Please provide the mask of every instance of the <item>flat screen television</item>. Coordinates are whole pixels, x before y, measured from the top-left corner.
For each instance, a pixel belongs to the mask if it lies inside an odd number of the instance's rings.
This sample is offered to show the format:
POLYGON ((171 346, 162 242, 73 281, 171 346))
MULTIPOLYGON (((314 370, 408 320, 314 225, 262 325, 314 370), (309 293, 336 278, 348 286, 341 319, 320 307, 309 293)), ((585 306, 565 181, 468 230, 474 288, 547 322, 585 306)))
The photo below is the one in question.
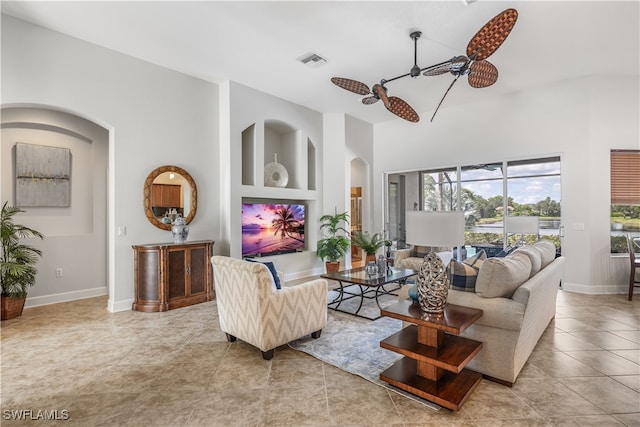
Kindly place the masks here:
POLYGON ((289 203, 242 203, 242 257, 271 255, 303 251, 305 246, 305 205, 289 203))

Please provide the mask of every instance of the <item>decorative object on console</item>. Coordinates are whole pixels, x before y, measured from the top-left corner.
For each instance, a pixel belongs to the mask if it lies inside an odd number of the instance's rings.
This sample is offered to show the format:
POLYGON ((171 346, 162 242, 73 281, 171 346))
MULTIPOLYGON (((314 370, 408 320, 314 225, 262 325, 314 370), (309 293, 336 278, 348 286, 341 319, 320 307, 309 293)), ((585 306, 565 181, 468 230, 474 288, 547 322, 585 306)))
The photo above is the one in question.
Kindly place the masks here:
POLYGON ((274 158, 273 162, 266 164, 264 168, 264 182, 265 186, 272 187, 279 187, 283 188, 286 187, 289 178, 287 169, 281 164, 277 162, 277 154, 274 154, 274 158))
POLYGON ((171 230, 173 238, 175 243, 184 243, 187 239, 189 232, 189 228, 187 225, 186 220, 182 216, 178 216, 173 222, 171 230))
MULTIPOLYGON (((460 211, 412 211, 406 213, 407 242, 411 244, 424 245, 434 247, 452 247, 464 245, 464 214, 460 211)), ((430 252, 426 257, 419 271, 417 283, 419 304, 422 310, 431 314, 441 314, 445 307, 448 292, 449 282, 444 264, 435 252, 430 252)))
POLYGON ((526 244, 524 237, 525 234, 532 234, 539 235, 539 216, 508 216, 505 218, 506 226, 506 233, 520 234, 520 240, 516 243, 516 247, 522 246, 526 244))
POLYGON ((506 9, 488 22, 475 34, 468 44, 466 51, 467 56, 462 55, 454 57, 447 61, 423 68, 417 66, 417 41, 421 35, 421 31, 414 31, 410 33, 410 37, 414 42, 414 64, 409 73, 404 74, 388 79, 383 79, 370 90, 366 84, 358 81, 340 77, 332 77, 331 82, 344 89, 359 95, 367 95, 362 100, 362 104, 369 105, 381 100, 388 111, 407 121, 418 122, 419 116, 412 107, 400 98, 387 95, 386 83, 409 76, 416 78, 422 73, 426 76, 433 76, 450 72, 455 78, 444 94, 431 119, 431 122, 447 94, 460 76, 468 75, 468 82, 471 87, 478 88, 488 87, 496 82, 498 77, 497 67, 485 60, 496 51, 509 35, 517 20, 518 12, 514 9, 506 9))
POLYGON ((320 230, 325 232, 324 237, 317 242, 317 256, 325 261, 325 265, 327 273, 337 272, 339 269, 339 259, 345 255, 350 245, 350 242, 347 236, 349 234, 348 227, 349 214, 347 212, 339 213, 336 212, 332 215, 328 214, 324 215, 320 218, 320 230))

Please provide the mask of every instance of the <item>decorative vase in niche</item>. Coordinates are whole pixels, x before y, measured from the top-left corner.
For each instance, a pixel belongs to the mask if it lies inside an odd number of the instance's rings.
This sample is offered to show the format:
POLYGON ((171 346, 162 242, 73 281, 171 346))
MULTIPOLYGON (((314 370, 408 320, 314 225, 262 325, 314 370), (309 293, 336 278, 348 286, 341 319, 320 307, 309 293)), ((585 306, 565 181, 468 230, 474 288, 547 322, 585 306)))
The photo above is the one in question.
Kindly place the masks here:
POLYGON ((265 186, 274 187, 286 187, 288 180, 288 173, 286 168, 281 164, 277 162, 277 154, 274 154, 274 161, 269 163, 265 165, 264 170, 264 182, 265 186))
POLYGON ((175 243, 184 243, 187 239, 189 232, 189 228, 184 217, 179 216, 173 221, 171 231, 175 243))
POLYGON ((422 310, 428 313, 437 315, 442 313, 446 304, 448 294, 449 282, 445 266, 436 253, 431 252, 424 257, 424 261, 420 267, 418 276, 417 277, 418 301, 422 310))

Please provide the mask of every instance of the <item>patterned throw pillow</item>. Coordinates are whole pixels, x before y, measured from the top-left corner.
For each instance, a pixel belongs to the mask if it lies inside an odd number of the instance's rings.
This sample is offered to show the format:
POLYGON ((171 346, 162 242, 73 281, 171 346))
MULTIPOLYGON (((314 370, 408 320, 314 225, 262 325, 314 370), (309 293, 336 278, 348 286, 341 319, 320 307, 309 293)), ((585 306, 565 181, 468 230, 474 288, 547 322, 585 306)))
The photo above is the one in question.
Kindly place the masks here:
POLYGON ((245 258, 244 260, 246 261, 265 264, 269 270, 273 278, 274 283, 276 287, 276 289, 281 289, 281 285, 279 277, 277 273, 277 271, 273 262, 267 261, 260 261, 250 258, 245 258))
POLYGON ((449 270, 451 282, 450 286, 451 289, 468 292, 475 292, 475 288, 478 272, 483 263, 487 258, 485 251, 481 250, 473 256, 461 262, 452 259, 449 264, 449 270))

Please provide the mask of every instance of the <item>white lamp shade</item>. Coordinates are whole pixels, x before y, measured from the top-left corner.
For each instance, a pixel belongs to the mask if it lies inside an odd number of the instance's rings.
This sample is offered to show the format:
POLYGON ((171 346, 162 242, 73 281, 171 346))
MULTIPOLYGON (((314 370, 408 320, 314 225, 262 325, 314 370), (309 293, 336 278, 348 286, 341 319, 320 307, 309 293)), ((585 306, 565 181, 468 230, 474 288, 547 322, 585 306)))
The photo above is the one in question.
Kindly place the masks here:
POLYGON ((539 234, 539 217, 535 216, 507 216, 506 219, 506 233, 532 234, 539 234))
POLYGON ((464 213, 460 211, 411 211, 406 213, 406 242, 410 244, 437 247, 451 247, 463 245, 465 241, 464 230, 464 213))

